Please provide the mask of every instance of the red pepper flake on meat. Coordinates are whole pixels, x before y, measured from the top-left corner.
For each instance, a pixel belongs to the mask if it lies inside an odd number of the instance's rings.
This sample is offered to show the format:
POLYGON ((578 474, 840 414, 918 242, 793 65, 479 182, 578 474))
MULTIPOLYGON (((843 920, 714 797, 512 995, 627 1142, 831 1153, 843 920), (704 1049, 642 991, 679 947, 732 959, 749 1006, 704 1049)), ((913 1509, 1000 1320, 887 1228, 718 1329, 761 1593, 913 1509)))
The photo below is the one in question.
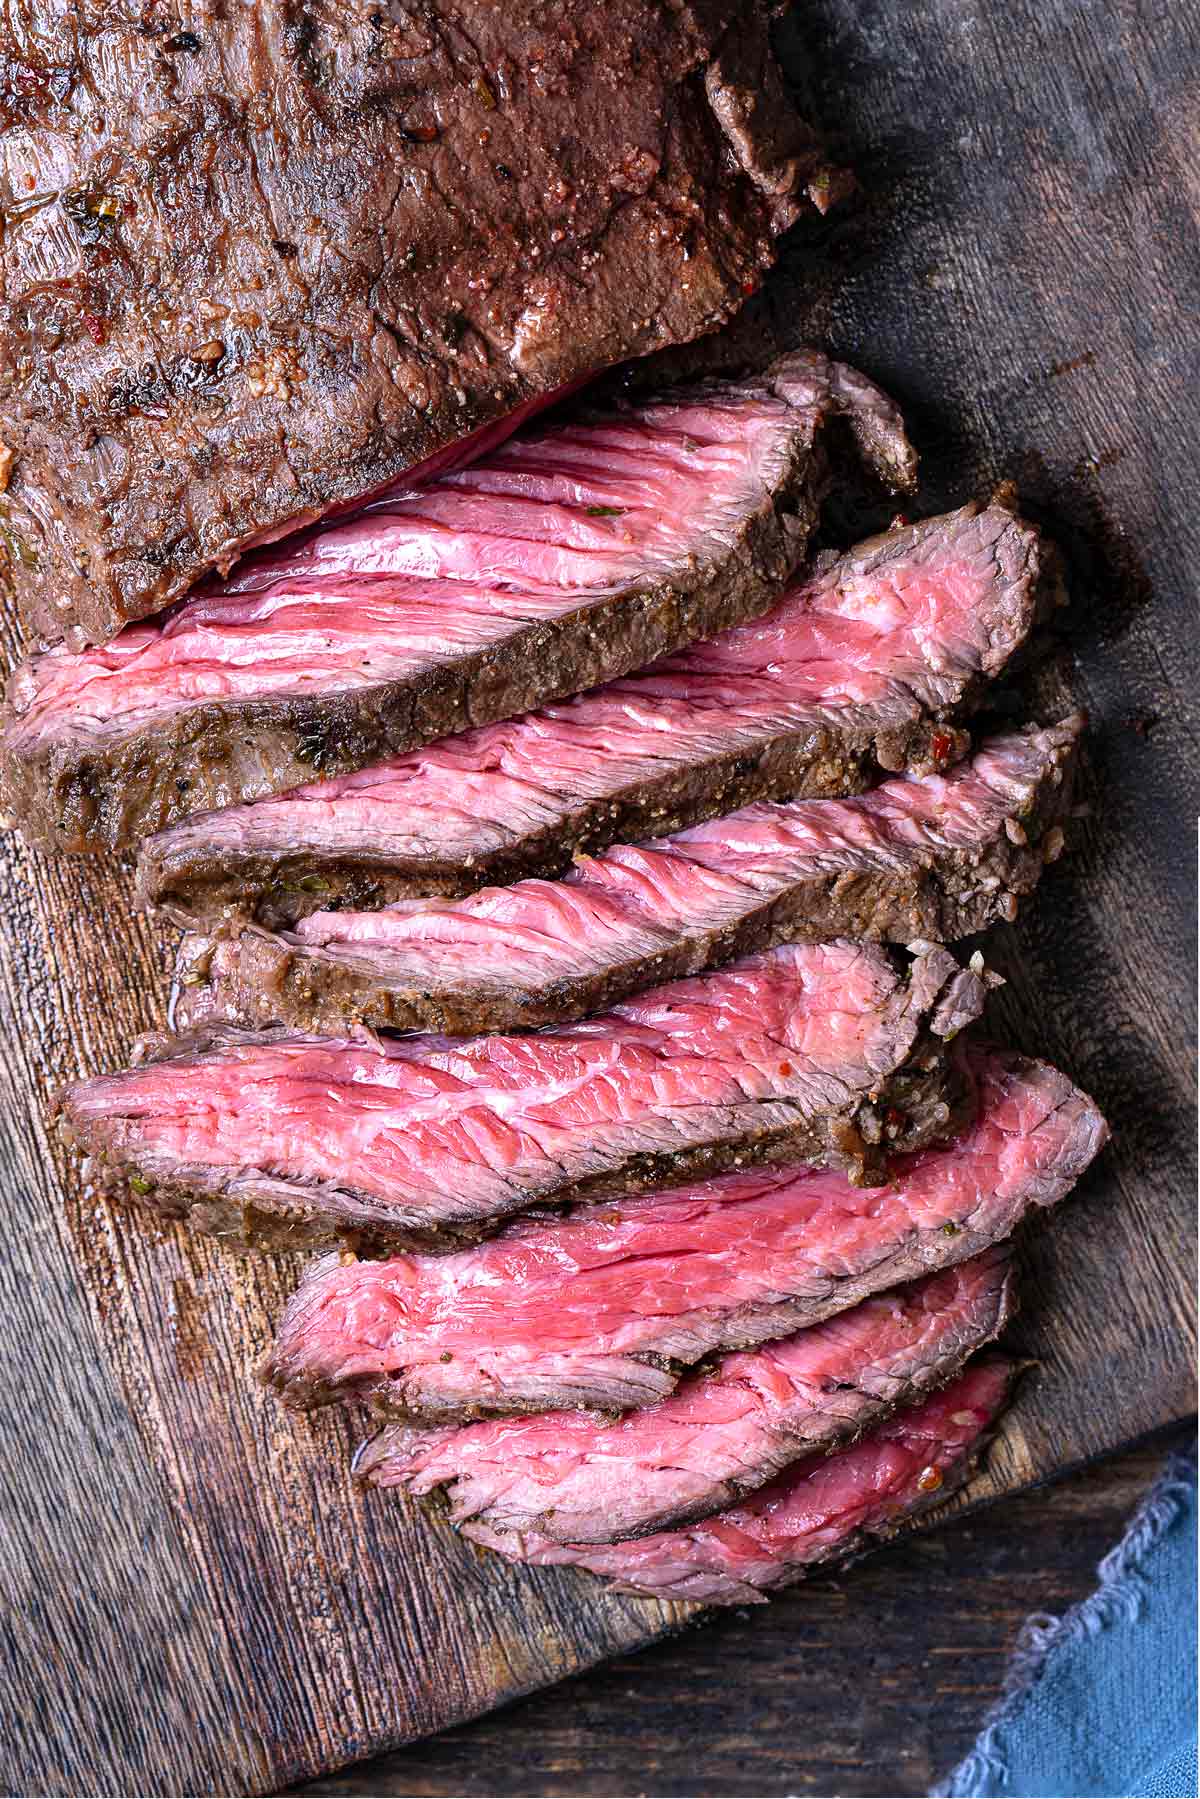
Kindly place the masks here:
POLYGON ((93 341, 98 347, 104 345, 107 339, 108 328, 106 320, 98 314, 91 312, 85 312, 82 316, 82 323, 84 328, 93 341))
POLYGON ((954 738, 952 734, 942 731, 938 731, 933 734, 931 741, 931 752, 935 761, 944 762, 949 758, 954 746, 954 738))

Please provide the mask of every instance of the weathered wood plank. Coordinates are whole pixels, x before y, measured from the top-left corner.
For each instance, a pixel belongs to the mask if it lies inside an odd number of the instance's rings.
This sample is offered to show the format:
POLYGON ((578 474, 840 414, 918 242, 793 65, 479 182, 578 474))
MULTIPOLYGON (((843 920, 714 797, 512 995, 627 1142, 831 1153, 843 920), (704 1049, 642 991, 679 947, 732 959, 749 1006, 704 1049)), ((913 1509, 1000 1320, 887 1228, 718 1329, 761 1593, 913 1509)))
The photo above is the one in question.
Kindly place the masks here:
MULTIPOLYGON (((1041 1361, 979 1492, 1010 1490, 1183 1414, 1193 1406, 1192 851, 1198 762, 1192 645, 1200 505, 1194 446, 1197 306, 1195 106, 1187 38, 1200 8, 918 0, 899 18, 882 0, 812 0, 789 29, 793 62, 810 51, 822 109, 864 175, 864 206, 789 253, 759 312, 759 330, 787 343, 812 334, 882 378, 908 406, 927 457, 923 505, 931 510, 1010 477, 1071 552, 1076 590, 1057 654, 1030 677, 1043 700, 1081 698, 1093 713, 1091 803, 1080 852, 991 951, 1010 978, 996 1013, 1003 1032, 1059 1060, 1111 1110, 1118 1142, 1077 1199, 1027 1244, 1028 1304, 1015 1339, 1041 1361)), ((601 1594, 581 1577, 508 1571, 378 1495, 363 1505, 347 1489, 342 1423, 293 1424, 248 1379, 291 1276, 287 1267, 227 1259, 168 1230, 147 1236, 84 1188, 43 1137, 40 1104, 54 1081, 119 1062, 137 1031, 161 1020, 164 945, 128 911, 128 880, 116 870, 47 863, 8 841, 1 864, 5 953, 0 971, 0 1032, 5 1048, 0 1180, 10 1223, 0 1255, 0 1289, 21 1355, 0 1374, 7 1442, 0 1554, 11 1716, 0 1781, 20 1792, 260 1791, 447 1724, 654 1636, 684 1614, 601 1594)))
POLYGON ((301 1789, 306 1799, 394 1794, 499 1799, 503 1795, 712 1795, 727 1799, 804 1794, 922 1794, 968 1750, 988 1706, 1000 1694, 1009 1650, 1025 1617, 1034 1611, 1059 1615, 1094 1590, 1096 1564, 1120 1536, 1134 1508, 1163 1465, 1162 1446, 1116 1459, 1050 1488, 1015 1497, 853 1567, 779 1596, 769 1607, 745 1608, 431 1740, 332 1775, 301 1789))

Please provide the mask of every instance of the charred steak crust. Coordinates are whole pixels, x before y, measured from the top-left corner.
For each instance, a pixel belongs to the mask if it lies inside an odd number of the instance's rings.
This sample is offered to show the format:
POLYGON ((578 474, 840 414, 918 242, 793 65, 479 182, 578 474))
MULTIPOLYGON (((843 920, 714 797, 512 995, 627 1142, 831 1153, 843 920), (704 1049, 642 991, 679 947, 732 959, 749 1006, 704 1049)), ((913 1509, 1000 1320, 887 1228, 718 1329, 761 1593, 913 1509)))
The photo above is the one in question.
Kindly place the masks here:
POLYGON ((24 716, 37 704, 40 658, 22 665, 8 684, 6 729, 0 742, 0 789, 28 838, 49 848, 79 851, 122 847, 189 814, 285 790, 313 777, 354 770, 443 736, 501 719, 625 674, 700 638, 712 636, 765 610, 804 553, 828 479, 820 437, 825 419, 845 405, 866 406, 879 415, 870 428, 893 447, 885 472, 912 475, 912 455, 894 407, 861 378, 848 385, 838 367, 814 351, 783 356, 741 388, 783 403, 794 421, 773 487, 750 492, 733 532, 705 542, 703 520, 685 557, 665 575, 636 578, 602 596, 584 591, 578 609, 517 624, 483 649, 429 656, 420 671, 407 678, 310 695, 294 693, 188 703, 127 728, 81 729, 71 715, 32 728, 24 716))
POLYGON ((18 9, 11 22, 10 131, 34 177, 13 196, 2 248, 5 439, 15 458, 2 512, 12 576, 31 633, 101 640, 164 606, 250 545, 378 489, 472 433, 608 364, 711 331, 734 311, 773 259, 773 238, 808 205, 825 206, 830 178, 814 136, 790 113, 767 41, 767 8, 757 2, 668 7, 627 0, 600 9, 518 0, 372 9, 266 0, 252 7, 193 6, 185 54, 169 17, 149 24, 109 2, 84 9, 18 9))
MULTIPOLYGON (((415 757, 395 767, 416 772, 419 810, 414 816, 399 798, 390 816, 373 788, 370 819, 350 846, 343 831, 326 848, 310 803, 271 801, 276 824, 264 826, 262 805, 194 817, 145 841, 138 860, 138 897, 186 926, 256 922, 269 929, 288 928, 308 913, 335 905, 363 908, 411 897, 460 896, 484 885, 565 873, 577 854, 595 853, 613 842, 660 836, 761 799, 782 801, 855 793, 888 772, 943 770, 967 742, 955 725, 973 706, 986 683, 1018 653, 1037 617, 1050 609, 1062 583, 1057 555, 1033 527, 999 506, 971 507, 892 531, 838 558, 819 558, 812 580, 894 580, 906 561, 951 562, 960 552, 991 575, 975 616, 988 619, 977 663, 954 668, 934 655, 928 691, 908 686, 898 669, 882 702, 839 703, 833 691, 785 723, 766 706, 761 730, 731 732, 723 744, 719 720, 695 754, 663 755, 661 732, 622 739, 621 701, 661 709, 661 671, 650 670, 615 689, 584 695, 569 706, 477 733, 457 750, 469 770, 460 800, 454 774, 415 757), (537 788, 537 822, 509 823, 512 802, 500 792, 488 802, 485 770, 490 761, 503 770, 511 764, 537 788), (609 747, 612 776, 573 785, 563 761, 588 760, 582 747, 595 741, 609 747), (465 832, 461 814, 476 799, 480 823, 465 832), (560 740, 568 757, 553 756, 560 740)), ((695 669, 696 695, 704 693, 702 665, 685 653, 678 668, 695 669)), ((889 674, 886 645, 879 652, 879 674, 889 674)), ((338 782, 329 785, 330 804, 340 806, 338 782)))
POLYGON ((944 766, 967 740, 945 720, 915 718, 903 732, 824 728, 774 737, 749 752, 739 747, 717 754, 709 762, 666 768, 600 799, 579 799, 550 824, 467 862, 438 858, 436 851, 412 857, 369 846, 325 852, 320 846, 280 843, 270 848, 247 847, 206 836, 199 828, 211 814, 146 838, 137 857, 137 892, 142 908, 156 908, 181 928, 236 928, 241 920, 270 930, 287 929, 309 914, 333 906, 363 909, 413 897, 461 897, 484 885, 563 875, 578 856, 599 853, 613 843, 666 834, 761 799, 813 798, 857 793, 897 766, 929 771, 944 766))
MULTIPOLYGON (((209 1067, 238 1092, 263 1051, 269 1089, 280 1055, 368 1053, 372 1046, 226 1029, 144 1041, 134 1068, 60 1091, 51 1113, 65 1141, 88 1155, 90 1176, 106 1189, 231 1243, 275 1251, 347 1243, 369 1255, 399 1249, 447 1251, 493 1233, 502 1219, 534 1206, 567 1206, 714 1173, 734 1165, 797 1160, 841 1168, 854 1180, 877 1179, 888 1154, 920 1147, 960 1129, 974 1101, 971 1086, 947 1052, 947 1042, 982 1011, 989 977, 965 970, 943 949, 924 947, 905 971, 880 952, 835 945, 811 952, 780 950, 706 980, 656 989, 625 1011, 548 1038, 456 1040, 429 1039, 427 1052, 436 1070, 474 1052, 485 1070, 481 1089, 452 1075, 456 1096, 438 1111, 431 1141, 422 1135, 402 1179, 403 1199, 321 1172, 293 1176, 255 1162, 256 1142, 238 1143, 237 1158, 190 1162, 185 1151, 140 1149, 145 1064, 178 1070, 181 1087, 199 1093, 209 1067), (870 1043, 837 1063, 838 1048, 808 1063, 797 1049, 749 1093, 736 1081, 715 1097, 710 1067, 694 1090, 697 1041, 715 1046, 728 1020, 725 993, 768 1007, 779 992, 799 994, 799 965, 775 960, 808 955, 870 985, 870 1043), (542 1098, 577 1041, 583 1058, 606 1027, 616 1051, 566 1088, 568 1147, 493 1169, 485 1152, 492 1135, 519 1128, 511 1100, 533 1081, 530 1118, 535 1134, 554 1127, 554 1101, 542 1098), (617 1131, 579 1124, 573 1105, 605 1105, 624 1085, 634 1095, 617 1131), (657 1019, 696 1007, 683 1048, 657 1019), (456 1192, 454 1183, 483 1169, 482 1194, 456 1192), (512 1083, 508 1065, 523 1055, 513 1044, 530 1045, 523 1064, 534 1071, 512 1083), (449 1130, 454 1159, 443 1148, 449 1130)), ((377 1055, 420 1064, 424 1039, 377 1045, 377 1055)), ((393 1139, 426 1115, 416 1097, 390 1116, 393 1139)), ((211 1104, 219 1114, 227 1103, 215 1087, 211 1104)), ((782 1046, 770 1037, 762 1048, 774 1058, 782 1046)), ((726 1055, 743 1068, 741 1043, 726 1055)), ((352 1075, 340 1098, 354 1100, 352 1075)), ((352 1105, 338 1106, 341 1127, 352 1105)))
MULTIPOLYGON (((210 1019, 336 1034, 357 1020, 373 1028, 471 1034, 564 1022, 609 1008, 641 989, 691 975, 782 942, 954 940, 1016 915, 1018 897, 1033 891, 1046 860, 1061 850, 1081 718, 1055 727, 988 741, 985 752, 936 788, 941 804, 921 842, 904 837, 910 813, 870 845, 855 840, 854 824, 870 829, 880 796, 905 797, 906 783, 895 783, 842 810, 815 801, 793 815, 819 820, 823 809, 851 819, 849 829, 829 824, 825 841, 780 846, 770 864, 750 857, 739 885, 710 891, 705 877, 738 876, 739 863, 732 851, 694 854, 697 835, 737 841, 740 834, 787 832, 777 815, 739 814, 661 846, 677 854, 666 860, 654 847, 610 854, 611 879, 602 860, 556 890, 519 886, 496 897, 502 910, 481 943, 469 936, 472 923, 493 924, 488 895, 457 919, 447 906, 400 916, 397 926, 417 933, 396 942, 337 936, 341 912, 328 917, 329 942, 251 929, 232 939, 184 938, 179 951, 174 1022, 181 1028, 210 1019), (429 946, 421 933, 445 918, 452 934, 429 946), (994 811, 984 834, 970 829, 987 801, 994 811), (958 788, 967 789, 961 818, 952 813, 958 788), (973 775, 994 765, 993 786, 973 775)), ((376 924, 387 924, 387 912, 369 915, 376 924)))

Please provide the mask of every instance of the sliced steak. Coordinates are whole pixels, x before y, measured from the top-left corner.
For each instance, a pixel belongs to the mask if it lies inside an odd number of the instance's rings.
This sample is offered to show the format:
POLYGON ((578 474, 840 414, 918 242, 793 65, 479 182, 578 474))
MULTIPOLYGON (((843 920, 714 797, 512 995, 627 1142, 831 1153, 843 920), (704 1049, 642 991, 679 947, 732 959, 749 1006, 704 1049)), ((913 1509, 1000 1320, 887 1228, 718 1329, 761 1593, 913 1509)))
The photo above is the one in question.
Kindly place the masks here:
POLYGON ((701 1522, 622 1543, 565 1545, 541 1536, 499 1531, 478 1520, 463 1525, 464 1534, 516 1562, 580 1567, 616 1583, 621 1590, 701 1603, 744 1604, 795 1581, 813 1566, 850 1559, 895 1534, 907 1520, 951 1495, 968 1477, 1008 1397, 1015 1365, 992 1355, 966 1369, 946 1389, 877 1426, 857 1444, 832 1455, 809 1456, 743 1502, 701 1522))
POLYGON ((245 548, 347 504, 604 365, 712 330, 741 304, 773 257, 773 238, 805 208, 826 206, 832 185, 812 135, 791 113, 767 39, 768 8, 750 0, 667 6, 624 0, 596 9, 542 0, 432 0, 420 6, 356 7, 271 0, 231 7, 195 0, 180 32, 177 9, 97 3, 18 6, 7 23, 1 325, 4 437, 15 457, 2 511, 12 578, 32 632, 100 641, 164 606, 245 548))
POLYGON ((366 1400, 381 1412, 424 1421, 459 1420, 484 1413, 586 1406, 611 1410, 651 1404, 673 1392, 681 1370, 716 1351, 753 1346, 823 1320, 894 1284, 962 1261, 1010 1235, 1028 1211, 1061 1201, 1107 1139, 1106 1125, 1092 1102, 1054 1069, 1007 1053, 968 1047, 965 1053, 979 1093, 977 1121, 951 1145, 894 1161, 887 1187, 856 1189, 839 1175, 795 1168, 730 1173, 702 1184, 583 1210, 566 1220, 519 1221, 492 1241, 450 1257, 347 1263, 329 1257, 313 1265, 290 1304, 262 1373, 292 1407, 307 1408, 340 1399, 366 1400))
POLYGON ((1059 561, 1032 527, 993 504, 898 528, 841 557, 826 557, 764 618, 564 705, 498 724, 278 798, 200 815, 148 841, 139 862, 140 893, 184 924, 248 916, 273 929, 335 902, 361 907, 415 895, 466 893, 484 884, 564 871, 574 853, 669 831, 760 798, 779 800, 858 791, 884 770, 942 770, 966 742, 949 722, 1013 656, 1059 585, 1059 561))
POLYGON ((560 1543, 609 1543, 683 1525, 735 1504, 809 1451, 834 1449, 951 1377, 969 1355, 998 1334, 1010 1316, 1011 1282, 1007 1250, 999 1245, 963 1265, 869 1300, 824 1324, 751 1351, 731 1353, 705 1373, 690 1376, 670 1398, 616 1420, 580 1410, 484 1421, 459 1429, 425 1429, 401 1424, 388 1426, 360 1449, 355 1469, 371 1485, 405 1488, 420 1497, 445 1487, 453 1524, 476 1520, 501 1533, 533 1533, 560 1543))
POLYGON ((712 976, 659 988, 595 1020, 531 1036, 347 1041, 225 1032, 207 1045, 168 1039, 162 1059, 66 1089, 55 1106, 67 1134, 156 1208, 224 1236, 284 1247, 349 1237, 370 1244, 412 1244, 477 1235, 528 1205, 645 1188, 668 1177, 786 1154, 842 1167, 863 1178, 877 1167, 885 1147, 947 1134, 958 1089, 938 1041, 981 1008, 984 983, 941 950, 922 951, 906 971, 879 948, 845 945, 777 949, 712 976))
POLYGON ((1017 914, 1017 898, 1035 887, 1046 857, 1060 852, 1080 718, 1055 727, 995 737, 950 774, 893 780, 859 798, 758 805, 656 842, 612 848, 559 882, 529 880, 455 901, 403 901, 373 912, 329 910, 302 919, 294 932, 274 936, 254 927, 229 940, 186 937, 180 950, 177 1023, 211 1020, 337 1032, 356 1019, 375 1027, 463 1032, 516 1029, 576 1018, 612 1005, 634 992, 784 941, 955 939, 1017 914))
POLYGON ((891 403, 816 353, 795 351, 746 381, 704 383, 636 404, 618 397, 603 411, 528 430, 465 470, 382 501, 355 519, 245 562, 223 586, 188 598, 162 619, 131 627, 106 647, 74 655, 60 645, 22 665, 8 686, 9 721, 0 745, 7 802, 30 836, 50 846, 76 850, 120 846, 192 812, 278 792, 312 776, 342 773, 453 731, 490 722, 607 679, 765 610, 803 553, 826 483, 823 425, 846 406, 873 406, 902 473, 911 473, 911 453, 891 403))

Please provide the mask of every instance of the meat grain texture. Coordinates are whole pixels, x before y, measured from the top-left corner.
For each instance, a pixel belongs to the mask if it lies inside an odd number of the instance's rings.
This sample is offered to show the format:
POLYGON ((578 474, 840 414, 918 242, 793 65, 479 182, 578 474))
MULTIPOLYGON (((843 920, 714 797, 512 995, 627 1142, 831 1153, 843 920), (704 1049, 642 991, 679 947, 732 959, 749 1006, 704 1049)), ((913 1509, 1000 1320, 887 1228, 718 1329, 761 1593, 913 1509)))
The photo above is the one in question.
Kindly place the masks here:
POLYGON ((185 937, 179 952, 176 1023, 225 1022, 338 1032, 358 1020, 376 1029, 510 1030, 583 1017, 666 979, 677 979, 780 942, 954 940, 1016 916, 1019 897, 1028 894, 1062 846, 1080 718, 1056 727, 995 737, 949 775, 891 781, 856 799, 757 805, 657 842, 617 847, 586 861, 562 882, 526 881, 456 901, 408 901, 370 912, 336 910, 314 914, 283 935, 252 928, 229 940, 185 937))
POLYGON ((913 456, 894 408, 871 384, 815 352, 796 351, 742 382, 714 382, 532 428, 464 470, 381 500, 354 518, 247 558, 228 580, 191 596, 161 619, 130 627, 110 644, 75 655, 61 645, 22 664, 9 683, 0 758, 5 795, 27 834, 55 849, 120 847, 189 813, 286 789, 314 772, 330 777, 453 731, 488 722, 603 681, 766 609, 803 553, 827 482, 823 428, 834 414, 849 412, 887 475, 909 480, 913 456))
POLYGON ((378 1487, 401 1487, 419 1497, 443 1491, 455 1526, 476 1519, 495 1531, 537 1535, 561 1543, 608 1543, 680 1526, 730 1507, 807 1453, 832 1450, 951 1378, 970 1355, 1001 1332, 1013 1311, 1008 1249, 1000 1246, 960 1266, 866 1301, 836 1319, 752 1350, 726 1355, 713 1368, 685 1379, 672 1397, 619 1418, 574 1410, 480 1422, 457 1430, 390 1425, 361 1447, 355 1465, 359 1477, 378 1487))
POLYGON ((823 556, 765 616, 560 706, 471 732, 275 798, 199 815, 149 839, 139 858, 139 895, 181 924, 225 928, 245 918, 276 929, 332 904, 361 908, 411 896, 461 894, 494 882, 563 873, 575 854, 597 851, 615 840, 658 836, 759 799, 784 800, 856 792, 887 771, 940 772, 953 762, 968 741, 956 722, 1020 651, 1036 618, 1050 608, 1062 582, 1057 555, 1034 528, 999 505, 969 507, 892 530, 841 556, 823 556))
POLYGON ((777 949, 709 976, 659 987, 593 1020, 538 1034, 461 1039, 422 1036, 372 1041, 225 1032, 208 1043, 167 1040, 160 1059, 65 1089, 55 1102, 58 1123, 118 1189, 223 1237, 285 1248, 332 1240, 397 1246, 452 1242, 489 1232, 505 1216, 532 1206, 642 1189, 668 1178, 787 1154, 870 1178, 887 1152, 949 1135, 964 1096, 944 1044, 982 1008, 986 980, 931 946, 905 966, 877 947, 835 944, 777 949))
POLYGON ((701 1183, 580 1210, 568 1219, 519 1220, 490 1241, 447 1257, 345 1262, 331 1256, 314 1263, 288 1307, 262 1372, 289 1405, 303 1409, 339 1400, 364 1401, 381 1413, 432 1424, 480 1415, 586 1406, 609 1412, 652 1404, 673 1393, 683 1370, 715 1352, 748 1347, 812 1326, 889 1287, 964 1261, 1010 1236, 1028 1214, 1065 1198, 1107 1139, 1107 1128, 1095 1104, 1056 1070, 1034 1061, 967 1043, 964 1056, 975 1093, 976 1120, 951 1143, 894 1159, 882 1188, 853 1187, 839 1174, 798 1167, 734 1171, 701 1183))
POLYGON ((477 1520, 463 1524, 463 1534, 512 1560, 538 1566, 575 1566, 605 1578, 625 1591, 710 1604, 752 1603, 800 1578, 813 1566, 851 1559, 895 1534, 904 1523, 950 1496, 967 1479, 1007 1399, 1014 1373, 1013 1363, 995 1355, 972 1365, 944 1390, 876 1427, 856 1445, 832 1455, 806 1458, 741 1503, 698 1523, 622 1543, 564 1545, 538 1535, 496 1530, 477 1520))
POLYGON ((2 514, 12 577, 31 633, 99 642, 163 607, 246 549, 355 501, 605 365, 714 330, 761 280, 779 231, 832 192, 824 157, 787 102, 757 1, 663 7, 630 0, 595 9, 529 0, 443 0, 418 8, 195 0, 183 30, 169 11, 91 0, 85 6, 13 8, 7 24, 5 229, 0 255, 5 441, 13 457, 2 514))

